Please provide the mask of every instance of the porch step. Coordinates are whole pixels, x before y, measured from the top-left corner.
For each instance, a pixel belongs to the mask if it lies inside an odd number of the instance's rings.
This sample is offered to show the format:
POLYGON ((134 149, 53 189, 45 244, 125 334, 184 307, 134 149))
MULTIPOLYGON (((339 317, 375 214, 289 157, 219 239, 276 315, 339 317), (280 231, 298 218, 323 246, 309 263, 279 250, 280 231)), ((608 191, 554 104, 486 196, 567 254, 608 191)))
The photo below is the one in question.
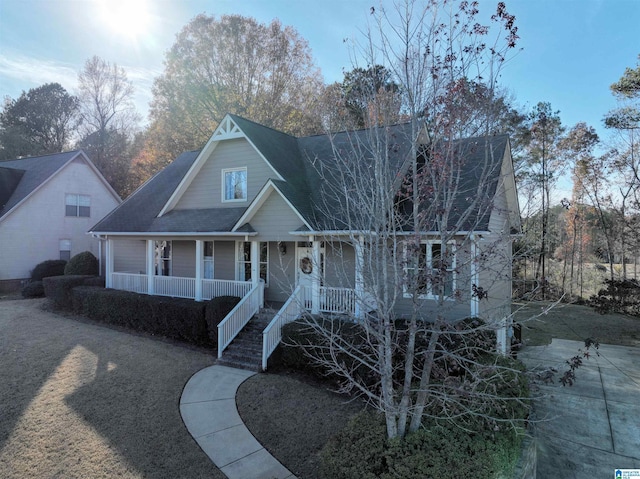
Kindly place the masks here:
POLYGON ((262 333, 276 313, 277 311, 269 309, 261 309, 247 324, 240 332, 228 347, 223 352, 222 358, 218 359, 217 363, 222 365, 255 371, 261 371, 262 361, 262 333))

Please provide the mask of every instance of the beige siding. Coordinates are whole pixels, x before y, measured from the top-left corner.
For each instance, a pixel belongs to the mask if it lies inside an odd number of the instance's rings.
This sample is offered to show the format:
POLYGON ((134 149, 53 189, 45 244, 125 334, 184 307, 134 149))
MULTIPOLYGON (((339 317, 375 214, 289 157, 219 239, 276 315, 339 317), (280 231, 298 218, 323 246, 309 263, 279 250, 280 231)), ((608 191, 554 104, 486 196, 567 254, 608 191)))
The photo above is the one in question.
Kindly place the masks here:
POLYGON ((114 250, 114 272, 120 272, 146 274, 146 241, 139 239, 123 239, 117 238, 113 240, 114 250))
POLYGON ((501 236, 495 235, 484 239, 482 246, 483 251, 490 253, 490 259, 481 266, 480 273, 480 282, 488 291, 488 298, 480 301, 480 316, 488 320, 501 319, 510 314, 511 298, 511 274, 512 268, 511 245, 509 236, 505 234, 501 236))
POLYGON ((62 238, 71 240, 71 256, 88 250, 97 257, 99 253, 98 241, 86 232, 108 213, 118 205, 117 200, 83 160, 77 159, 62 169, 45 185, 0 223, 0 280, 24 278, 28 278, 32 269, 40 262, 51 259, 59 259, 59 242, 62 238), (91 197, 90 218, 65 217, 65 197, 66 193, 87 195, 91 197))
POLYGON ((279 193, 273 191, 253 217, 248 220, 251 225, 258 233, 258 237, 251 238, 260 241, 285 241, 291 238, 290 232, 298 229, 304 224, 300 218, 285 201, 279 193))
POLYGON ((355 288, 355 250, 350 244, 337 242, 327 242, 325 249, 325 270, 324 281, 326 286, 333 287, 355 288))
POLYGON ((182 277, 195 278, 196 254, 195 241, 179 241, 173 240, 172 245, 173 249, 172 254, 172 276, 182 277))
POLYGON ((493 208, 491 212, 489 224, 489 231, 496 233, 509 232, 508 226, 509 216, 508 208, 504 184, 500 183, 493 202, 493 208))
POLYGON ((175 209, 202 209, 218 207, 231 207, 248 206, 269 178, 277 178, 276 174, 245 139, 235 139, 220 142, 216 147, 188 188, 177 203, 175 209), (222 202, 222 169, 247 167, 247 201, 241 202, 222 202))
POLYGON ((215 279, 231 280, 235 280, 235 241, 216 241, 214 245, 214 273, 215 279))

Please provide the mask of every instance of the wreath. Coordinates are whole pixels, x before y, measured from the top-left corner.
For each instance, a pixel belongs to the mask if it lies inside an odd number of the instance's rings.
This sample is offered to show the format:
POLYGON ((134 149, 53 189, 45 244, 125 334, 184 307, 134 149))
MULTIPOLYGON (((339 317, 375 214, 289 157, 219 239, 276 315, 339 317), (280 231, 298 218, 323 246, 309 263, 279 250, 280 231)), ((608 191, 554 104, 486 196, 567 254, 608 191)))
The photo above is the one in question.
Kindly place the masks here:
POLYGON ((300 269, 304 274, 308 274, 312 273, 313 267, 311 259, 307 257, 305 257, 300 260, 300 269))

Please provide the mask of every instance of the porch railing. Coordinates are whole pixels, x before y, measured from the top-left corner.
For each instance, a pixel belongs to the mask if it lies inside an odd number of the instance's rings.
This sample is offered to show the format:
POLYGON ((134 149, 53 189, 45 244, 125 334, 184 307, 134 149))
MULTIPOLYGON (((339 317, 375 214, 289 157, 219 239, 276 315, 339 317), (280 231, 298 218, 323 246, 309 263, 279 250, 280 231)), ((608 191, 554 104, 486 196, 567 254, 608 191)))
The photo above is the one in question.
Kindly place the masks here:
POLYGON ((112 288, 115 289, 128 291, 137 293, 146 294, 148 293, 148 286, 147 277, 145 274, 123 273, 112 273, 112 288))
POLYGON ((282 327, 286 324, 294 321, 304 313, 305 309, 304 303, 305 297, 305 287, 298 285, 292 294, 266 328, 263 333, 262 369, 266 371, 268 359, 280 342, 281 338, 281 333, 282 327))
POLYGON ((249 321, 253 315, 257 313, 263 304, 264 296, 264 282, 260 281, 256 286, 252 288, 246 296, 244 296, 231 312, 218 325, 218 358, 222 358, 222 353, 227 346, 231 343, 236 336, 249 321))
POLYGON ((203 286, 202 291, 203 299, 209 300, 215 297, 224 296, 236 296, 242 298, 251 290, 252 283, 244 281, 219 280, 202 279, 203 286))
POLYGON ((170 276, 154 276, 154 294, 160 296, 168 296, 184 298, 195 298, 195 288, 196 282, 195 278, 191 278, 170 276))
POLYGON ((322 312, 346 314, 356 314, 356 297, 355 290, 347 288, 320 287, 320 311, 322 312))

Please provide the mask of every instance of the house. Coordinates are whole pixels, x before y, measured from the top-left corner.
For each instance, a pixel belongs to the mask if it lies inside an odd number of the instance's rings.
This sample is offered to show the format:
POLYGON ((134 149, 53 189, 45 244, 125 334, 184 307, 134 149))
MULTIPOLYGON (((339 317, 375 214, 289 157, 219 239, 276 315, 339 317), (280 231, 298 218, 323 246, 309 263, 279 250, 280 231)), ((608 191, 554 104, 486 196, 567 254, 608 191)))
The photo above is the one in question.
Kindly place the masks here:
POLYGON ((11 290, 19 287, 22 281, 30 277, 30 271, 40 262, 53 259, 68 259, 79 252, 90 251, 97 257, 101 257, 99 241, 86 233, 90 227, 121 203, 120 198, 82 150, 67 152, 0 162, 0 244, 2 248, 0 255, 0 289, 11 290))
MULTIPOLYGON (((312 312, 348 313, 357 319, 373 307, 364 266, 364 235, 349 228, 349 214, 339 207, 340 198, 330 195, 325 185, 334 181, 321 173, 323 165, 330 168, 336 151, 353 151, 354 142, 366 151, 366 131, 296 138, 231 114, 224 117, 203 150, 186 152, 142 186, 124 202, 90 230, 106 242, 106 286, 146 294, 193 298, 199 301, 226 294, 240 295, 244 299, 221 326, 219 354, 265 301, 284 306, 265 332, 264 355, 278 344, 280 325, 306 309, 312 312)), ((444 294, 448 296, 450 317, 481 316, 504 322, 510 314, 511 284, 511 234, 519 229, 519 212, 508 139, 506 135, 463 141, 459 147, 469 150, 469 167, 463 171, 466 193, 453 201, 460 218, 459 235, 443 246, 436 231, 424 231, 417 247, 418 265, 400 272, 405 276, 415 274, 417 270, 435 269, 437 260, 455 251, 447 267, 444 294), (485 198, 484 206, 471 214, 465 205, 470 196, 485 198), (477 166, 487 162, 486 149, 490 150, 488 169, 477 166), (479 268, 480 259, 491 267, 479 268), (489 177, 480 185, 482 174, 489 177)), ((380 130, 396 139, 389 151, 388 166, 397 177, 405 176, 411 163, 409 142, 401 140, 411 133, 408 125, 399 125, 380 130)), ((405 292, 394 301, 398 317, 409 313, 414 300, 405 292)), ((426 311, 440 298, 426 282, 419 295, 426 311)), ((506 345, 506 327, 501 327, 502 345, 506 345)), ((398 234, 413 235, 410 225, 398 234)))

